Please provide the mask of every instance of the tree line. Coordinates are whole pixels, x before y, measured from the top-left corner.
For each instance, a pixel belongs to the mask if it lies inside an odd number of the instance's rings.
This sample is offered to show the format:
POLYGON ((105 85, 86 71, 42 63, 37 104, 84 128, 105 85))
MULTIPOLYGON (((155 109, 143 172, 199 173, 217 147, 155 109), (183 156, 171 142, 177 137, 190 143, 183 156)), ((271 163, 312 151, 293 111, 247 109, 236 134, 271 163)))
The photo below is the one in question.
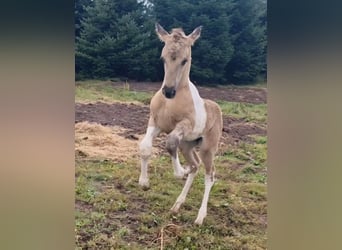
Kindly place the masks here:
POLYGON ((266 27, 266 0, 108 0, 75 0, 75 61, 76 79, 84 79, 123 78, 141 81, 161 81, 163 77, 163 66, 160 60, 160 54, 163 45, 156 36, 154 26, 157 21, 167 30, 181 26, 187 35, 197 26, 203 25, 201 37, 194 46, 192 53, 191 79, 200 84, 233 84, 252 83, 266 79, 266 52, 267 48, 266 27))

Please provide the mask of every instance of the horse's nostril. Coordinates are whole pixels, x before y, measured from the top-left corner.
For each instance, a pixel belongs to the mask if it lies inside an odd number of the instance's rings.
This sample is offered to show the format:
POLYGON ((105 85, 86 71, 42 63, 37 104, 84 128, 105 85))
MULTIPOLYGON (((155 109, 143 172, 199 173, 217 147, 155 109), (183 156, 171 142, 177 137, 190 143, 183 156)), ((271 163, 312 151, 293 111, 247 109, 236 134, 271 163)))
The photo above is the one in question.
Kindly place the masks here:
POLYGON ((166 98, 171 99, 176 95, 176 91, 174 87, 164 87, 162 90, 162 92, 166 98))

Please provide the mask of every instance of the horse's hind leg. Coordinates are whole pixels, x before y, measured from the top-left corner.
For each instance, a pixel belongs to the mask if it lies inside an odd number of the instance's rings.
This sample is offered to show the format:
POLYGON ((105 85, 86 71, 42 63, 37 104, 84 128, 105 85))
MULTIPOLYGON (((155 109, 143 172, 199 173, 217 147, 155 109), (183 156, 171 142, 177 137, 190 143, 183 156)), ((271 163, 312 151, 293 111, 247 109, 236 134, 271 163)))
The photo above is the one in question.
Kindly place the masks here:
POLYGON ((182 179, 185 175, 187 172, 182 166, 180 163, 178 155, 178 154, 177 150, 176 153, 172 154, 171 157, 172 163, 174 170, 174 176, 177 178, 182 179))
POLYGON ((215 181, 214 177, 215 173, 214 167, 212 161, 213 163, 214 152, 213 152, 209 150, 207 151, 203 151, 199 154, 202 160, 205 167, 205 188, 204 195, 202 201, 201 206, 198 213, 197 219, 195 220, 195 224, 199 224, 200 226, 203 222, 203 219, 206 217, 207 213, 207 205, 209 197, 209 194, 213 185, 215 181))
POLYGON ((174 130, 168 135, 166 143, 166 148, 169 153, 171 157, 172 163, 174 170, 174 176, 178 178, 182 178, 189 172, 183 168, 180 163, 178 155, 178 148, 180 143, 185 135, 189 133, 191 130, 191 126, 190 121, 186 120, 183 120, 177 124, 174 130))
POLYGON ((200 157, 205 167, 205 189, 200 209, 199 210, 198 215, 194 223, 200 225, 204 222, 203 221, 207 214, 207 205, 209 198, 209 194, 213 185, 215 181, 215 168, 213 164, 214 156, 217 150, 218 146, 219 139, 221 134, 220 132, 215 133, 215 131, 211 131, 208 136, 204 139, 202 144, 200 148, 200 157))
POLYGON ((150 121, 147 130, 147 131, 143 139, 140 143, 139 145, 141 160, 141 171, 139 179, 139 185, 145 188, 149 188, 148 167, 148 161, 151 155, 152 151, 152 142, 155 137, 160 133, 160 129, 154 126, 152 122, 151 121, 152 120, 150 117, 150 121))
POLYGON ((184 203, 187 195, 194 179, 198 171, 198 167, 200 163, 200 161, 194 149, 194 146, 196 146, 196 143, 182 141, 179 146, 185 159, 189 163, 190 167, 189 171, 185 184, 181 193, 178 197, 176 201, 171 209, 171 211, 175 213, 179 210, 180 206, 184 203))
POLYGON ((178 178, 183 178, 187 176, 187 175, 191 170, 191 164, 190 162, 194 161, 196 166, 200 166, 200 159, 195 150, 193 148, 200 142, 198 140, 194 141, 185 141, 180 143, 179 148, 180 148, 182 153, 186 160, 190 165, 185 167, 182 167, 179 160, 178 153, 177 151, 175 156, 171 155, 172 163, 174 167, 174 176, 178 178), (191 155, 192 154, 193 159, 191 158, 190 160, 191 155))

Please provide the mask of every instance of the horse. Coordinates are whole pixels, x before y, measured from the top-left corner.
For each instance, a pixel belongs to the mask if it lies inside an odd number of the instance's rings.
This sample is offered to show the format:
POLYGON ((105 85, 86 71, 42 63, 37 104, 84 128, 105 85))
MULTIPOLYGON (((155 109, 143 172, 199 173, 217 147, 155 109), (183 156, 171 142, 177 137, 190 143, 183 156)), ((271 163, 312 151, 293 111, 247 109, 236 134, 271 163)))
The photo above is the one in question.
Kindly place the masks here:
POLYGON ((139 145, 141 168, 139 183, 145 190, 149 188, 148 167, 148 161, 151 155, 153 140, 162 132, 167 133, 166 144, 166 148, 171 157, 175 177, 182 178, 186 178, 185 184, 180 194, 171 209, 171 212, 177 213, 181 205, 184 203, 189 190, 202 162, 205 168, 205 189, 202 201, 195 224, 201 225, 207 214, 207 205, 210 191, 215 181, 215 168, 213 164, 214 157, 217 152, 223 126, 221 110, 217 103, 210 100, 201 98, 197 89, 190 80, 189 76, 191 64, 191 47, 200 36, 202 28, 202 26, 195 28, 191 34, 186 36, 182 28, 174 28, 170 34, 157 22, 154 27, 159 38, 164 44, 161 55, 161 58, 164 64, 164 78, 161 87, 152 98, 150 104, 150 114, 146 133, 139 145), (179 148, 189 166, 185 168, 181 166, 178 154, 179 148), (196 150, 198 147, 199 157, 196 150))

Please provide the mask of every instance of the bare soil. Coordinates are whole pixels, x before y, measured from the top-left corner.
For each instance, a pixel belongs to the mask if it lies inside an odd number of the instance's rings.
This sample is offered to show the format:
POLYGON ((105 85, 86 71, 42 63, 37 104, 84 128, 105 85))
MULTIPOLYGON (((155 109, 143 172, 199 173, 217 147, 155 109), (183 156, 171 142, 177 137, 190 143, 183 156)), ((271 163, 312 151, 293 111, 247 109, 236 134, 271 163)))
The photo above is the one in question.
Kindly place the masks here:
MULTIPOLYGON (((84 122, 86 121, 100 124, 104 126, 118 126, 126 129, 122 131, 118 134, 129 140, 138 140, 146 131, 149 114, 149 107, 133 104, 115 103, 111 104, 98 102, 96 103, 82 104, 76 103, 75 123, 84 122)), ((226 144, 232 144, 239 143, 239 141, 251 141, 252 139, 249 135, 266 135, 266 128, 262 127, 262 125, 244 121, 244 119, 239 119, 227 116, 223 116, 223 132, 221 141, 226 144)))

